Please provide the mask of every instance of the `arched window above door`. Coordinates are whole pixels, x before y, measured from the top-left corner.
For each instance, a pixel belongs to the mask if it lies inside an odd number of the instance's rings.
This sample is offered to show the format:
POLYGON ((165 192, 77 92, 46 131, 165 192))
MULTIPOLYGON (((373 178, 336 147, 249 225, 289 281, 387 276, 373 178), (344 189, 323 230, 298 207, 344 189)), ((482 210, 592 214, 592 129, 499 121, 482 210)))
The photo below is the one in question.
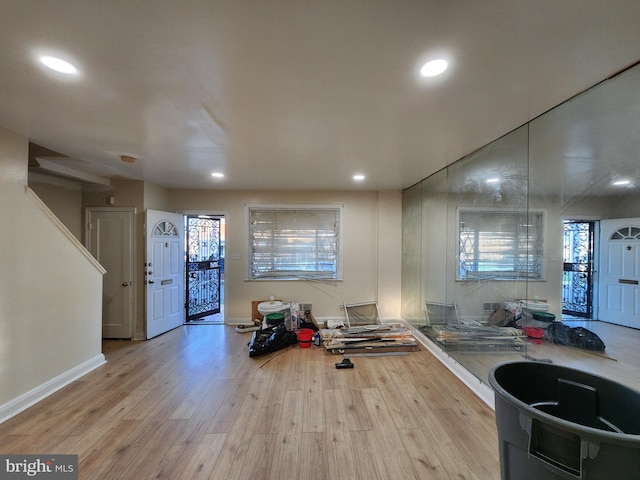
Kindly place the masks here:
POLYGON ((640 227, 630 226, 626 226, 619 229, 612 233, 609 239, 612 240, 640 240, 640 227))
POLYGON ((157 223, 153 229, 152 234, 155 237, 160 236, 165 237, 169 236, 170 237, 178 237, 178 230, 175 225, 171 222, 167 220, 162 220, 157 223))

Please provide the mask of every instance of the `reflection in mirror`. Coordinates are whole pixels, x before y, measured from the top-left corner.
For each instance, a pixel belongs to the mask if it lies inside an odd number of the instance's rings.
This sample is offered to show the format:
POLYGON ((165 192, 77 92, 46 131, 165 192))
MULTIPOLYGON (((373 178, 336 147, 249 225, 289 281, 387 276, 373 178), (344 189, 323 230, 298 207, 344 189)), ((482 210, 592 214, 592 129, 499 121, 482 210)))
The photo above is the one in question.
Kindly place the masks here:
POLYGON ((507 354, 521 355, 525 353, 526 340, 515 327, 516 317, 511 304, 526 297, 528 266, 535 264, 528 257, 527 230, 527 166, 528 127, 524 126, 504 136, 452 165, 448 169, 449 196, 448 201, 449 228, 446 255, 448 266, 447 293, 457 307, 460 325, 448 327, 446 349, 457 361, 485 381, 486 359, 507 354))
POLYGON ((402 274, 401 297, 401 309, 402 317, 412 325, 420 325, 422 321, 422 313, 421 306, 422 296, 421 292, 422 286, 421 274, 422 230, 421 213, 421 184, 419 183, 403 191, 402 209, 403 213, 402 232, 402 274))
POLYGON ((615 331, 612 323, 640 328, 640 310, 634 304, 640 272, 640 237, 632 235, 640 225, 640 67, 635 67, 592 88, 406 190, 403 199, 403 316, 435 344, 485 383, 492 366, 502 361, 527 359, 602 370, 605 375, 640 389, 640 379, 624 377, 624 369, 611 369, 607 363, 617 359, 617 367, 623 366, 627 355, 612 339, 636 334, 639 343, 639 330, 615 331), (595 353, 549 341, 551 324, 583 329, 606 336, 615 346, 597 354, 606 360, 594 363, 595 353), (519 330, 510 341, 502 338, 508 326, 519 330), (429 305, 444 315, 430 315, 438 322, 429 321, 429 305))
MULTIPOLYGON (((605 320, 617 324, 640 327, 640 315, 630 303, 636 293, 618 282, 624 268, 636 264, 634 259, 623 260, 629 242, 610 242, 605 232, 613 233, 621 227, 640 225, 640 203, 637 196, 640 178, 640 96, 637 89, 640 84, 640 69, 636 67, 600 84, 531 122, 530 160, 530 206, 546 209, 549 213, 549 237, 554 254, 550 257, 548 281, 543 294, 555 305, 561 305, 560 310, 565 319, 605 320)), ((638 272, 628 272, 630 278, 637 276, 638 272)))
POLYGON ((422 245, 422 252, 421 287, 422 297, 421 301, 422 317, 426 318, 426 302, 449 305, 453 303, 452 299, 448 297, 447 282, 449 275, 446 256, 441 253, 447 249, 448 213, 448 195, 449 187, 447 170, 442 170, 422 182, 421 203, 422 215, 421 219, 423 240, 422 245))

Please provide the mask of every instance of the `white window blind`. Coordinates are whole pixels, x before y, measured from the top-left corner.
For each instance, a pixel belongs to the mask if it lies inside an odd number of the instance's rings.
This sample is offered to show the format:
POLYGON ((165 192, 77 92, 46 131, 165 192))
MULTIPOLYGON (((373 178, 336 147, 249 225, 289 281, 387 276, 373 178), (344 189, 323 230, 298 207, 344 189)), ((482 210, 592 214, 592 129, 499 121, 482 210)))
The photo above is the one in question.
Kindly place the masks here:
POLYGON ((458 210, 459 228, 459 257, 458 280, 485 279, 503 280, 524 279, 544 279, 543 264, 544 213, 540 211, 520 212, 468 210, 458 210))
POLYGON ((272 207, 254 206, 249 208, 249 244, 250 252, 249 279, 302 279, 335 280, 340 278, 339 260, 341 207, 288 207, 284 206, 272 207))

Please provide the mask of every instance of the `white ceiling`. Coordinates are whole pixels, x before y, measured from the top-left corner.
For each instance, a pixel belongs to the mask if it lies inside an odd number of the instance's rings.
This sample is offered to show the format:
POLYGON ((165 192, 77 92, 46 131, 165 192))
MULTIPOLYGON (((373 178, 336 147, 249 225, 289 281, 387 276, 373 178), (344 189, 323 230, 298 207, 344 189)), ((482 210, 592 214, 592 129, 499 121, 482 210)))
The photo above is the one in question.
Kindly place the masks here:
POLYGON ((636 0, 457 0, 320 0, 184 0, 178 1, 0 0, 0 126, 24 135, 33 142, 72 157, 61 162, 104 176, 118 175, 175 188, 256 189, 404 189, 638 60, 640 40, 640 3, 636 0), (54 53, 75 63, 82 73, 74 80, 47 71, 35 60, 42 53, 54 53), (435 56, 448 58, 451 68, 441 77, 426 80, 417 74, 422 63, 435 56), (366 181, 355 185, 352 174, 365 173, 366 181), (134 164, 121 162, 121 154, 138 158, 134 164), (214 170, 226 173, 222 180, 209 176, 214 170))

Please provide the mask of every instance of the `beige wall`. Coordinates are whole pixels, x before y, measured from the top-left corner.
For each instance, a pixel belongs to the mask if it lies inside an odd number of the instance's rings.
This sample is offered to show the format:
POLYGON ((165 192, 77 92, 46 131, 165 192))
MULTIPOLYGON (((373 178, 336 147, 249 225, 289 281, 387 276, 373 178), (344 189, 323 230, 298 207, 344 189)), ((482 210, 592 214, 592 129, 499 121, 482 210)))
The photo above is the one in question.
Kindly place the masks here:
MULTIPOLYGON (((82 207, 105 206, 105 196, 112 196, 116 207, 136 207, 136 258, 134 275, 136 279, 134 338, 139 339, 145 338, 144 285, 144 270, 142 266, 145 258, 144 211, 148 209, 187 213, 213 213, 226 215, 226 232, 225 319, 230 325, 250 321, 252 300, 267 298, 272 295, 288 300, 312 303, 315 315, 319 318, 343 318, 343 311, 339 308, 344 302, 351 303, 378 300, 381 316, 385 319, 400 319, 401 220, 402 191, 366 192, 212 191, 173 190, 140 181, 115 178, 111 180, 112 188, 107 192, 85 192, 82 196, 82 207), (312 282, 272 281, 253 282, 245 280, 247 237, 245 206, 252 203, 291 204, 344 204, 343 245, 344 280, 333 284, 312 282), (240 254, 240 260, 231 260, 231 254, 240 254)), ((72 217, 77 208, 72 202, 65 208, 59 208, 56 214, 72 217)), ((47 199, 55 199, 66 194, 54 191, 47 199)))
POLYGON ((27 189, 27 168, 28 140, 0 128, 0 246, 0 267, 3 273, 0 277, 0 420, 15 413, 37 399, 102 363, 104 358, 101 352, 101 305, 103 272, 75 238, 55 217, 31 190, 27 189))
POLYGON ((378 263, 377 277, 378 281, 378 298, 380 313, 383 318, 388 319, 401 318, 401 275, 402 253, 402 191, 379 191, 378 196, 378 214, 377 227, 378 243, 377 247, 378 263))
POLYGON ((49 182, 33 181, 30 176, 29 181, 29 186, 78 240, 82 240, 82 193, 80 185, 69 182, 61 182, 57 185, 49 182))
MULTIPOLYGON (((137 208, 136 221, 136 307, 134 338, 144 339, 144 257, 144 209, 162 210, 171 212, 221 214, 226 218, 225 317, 226 323, 235 324, 251 321, 251 300, 265 299, 272 295, 288 300, 313 303, 314 315, 320 318, 343 318, 343 313, 339 306, 344 303, 378 300, 382 317, 386 319, 400 318, 401 209, 402 191, 367 192, 203 191, 168 189, 139 181, 112 179, 113 188, 108 194, 114 197, 116 206, 129 206, 137 208), (315 282, 267 281, 253 282, 245 280, 247 237, 245 205, 253 203, 344 204, 344 264, 344 280, 331 285, 315 282), (240 260, 231 260, 231 254, 240 254, 240 260)), ((84 206, 103 206, 105 193, 85 193, 83 198, 84 206)))
POLYGON ((150 209, 162 211, 172 211, 172 207, 169 198, 169 189, 152 184, 148 182, 144 182, 144 205, 145 209, 150 209))
POLYGON ((319 318, 343 318, 341 304, 378 300, 383 319, 400 318, 401 199, 401 192, 331 192, 273 191, 213 191, 169 190, 171 211, 190 213, 224 214, 226 224, 225 313, 226 322, 232 324, 246 322, 251 318, 251 301, 265 299, 272 295, 286 300, 312 303, 314 315, 319 318), (343 281, 328 284, 316 282, 286 281, 246 281, 247 241, 246 206, 250 204, 344 204, 343 233, 343 281), (231 255, 240 255, 240 260, 233 260, 231 255))

